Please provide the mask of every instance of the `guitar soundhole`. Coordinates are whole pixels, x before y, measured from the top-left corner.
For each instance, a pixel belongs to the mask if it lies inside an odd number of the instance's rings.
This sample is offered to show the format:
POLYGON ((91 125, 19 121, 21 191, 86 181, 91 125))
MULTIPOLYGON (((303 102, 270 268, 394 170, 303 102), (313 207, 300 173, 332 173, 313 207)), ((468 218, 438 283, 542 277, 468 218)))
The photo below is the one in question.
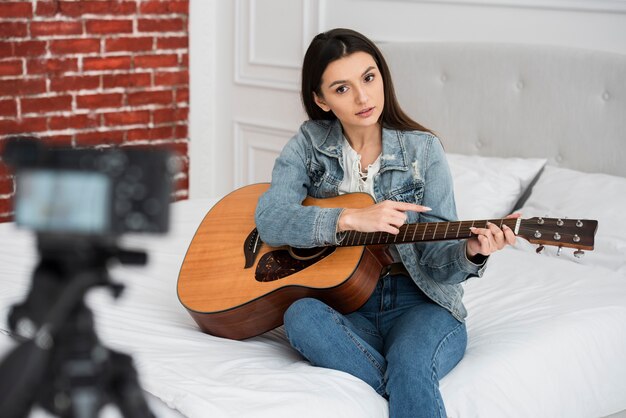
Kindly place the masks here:
POLYGON ((267 282, 281 279, 297 273, 321 260, 334 252, 335 247, 323 247, 325 248, 277 250, 269 252, 262 256, 257 265, 255 273, 255 280, 262 282, 267 282))
POLYGON ((295 248, 289 247, 288 250, 289 253, 294 259, 304 261, 308 260, 315 259, 323 255, 328 249, 323 247, 317 248, 295 248))

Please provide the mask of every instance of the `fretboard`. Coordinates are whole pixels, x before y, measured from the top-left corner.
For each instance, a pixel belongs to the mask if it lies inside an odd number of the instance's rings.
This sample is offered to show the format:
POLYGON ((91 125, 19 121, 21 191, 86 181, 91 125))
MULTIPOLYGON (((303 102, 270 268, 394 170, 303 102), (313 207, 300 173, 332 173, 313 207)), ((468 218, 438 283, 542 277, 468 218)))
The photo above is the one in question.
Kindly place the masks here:
POLYGON ((448 240, 467 239, 473 236, 470 227, 484 228, 487 227, 487 223, 490 222, 500 227, 506 225, 516 233, 518 229, 518 219, 512 218, 506 219, 478 220, 465 221, 443 222, 433 222, 409 224, 404 225, 399 228, 400 232, 396 235, 385 232, 367 232, 347 231, 345 236, 339 246, 345 246, 381 245, 409 243, 448 240))

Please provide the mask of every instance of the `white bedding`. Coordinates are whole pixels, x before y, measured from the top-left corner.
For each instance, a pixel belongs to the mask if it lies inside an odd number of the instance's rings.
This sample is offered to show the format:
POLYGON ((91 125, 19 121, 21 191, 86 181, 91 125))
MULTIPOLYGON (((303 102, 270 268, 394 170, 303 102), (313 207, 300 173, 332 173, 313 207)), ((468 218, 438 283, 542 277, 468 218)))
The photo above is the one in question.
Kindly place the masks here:
MULTIPOLYGON (((469 346, 464 359, 440 384, 450 417, 601 417, 626 408, 626 326, 626 278, 622 270, 612 270, 588 263, 575 263, 560 258, 539 256, 520 243, 519 247, 504 250, 492 256, 485 276, 467 281, 465 302, 468 308, 469 346)), ((360 417, 387 417, 386 401, 364 383, 345 373, 312 367, 289 348, 280 329, 246 341, 231 341, 202 334, 176 298, 176 279, 185 251, 202 217, 215 200, 193 200, 173 204, 172 233, 163 237, 138 236, 124 237, 124 247, 148 249, 151 261, 147 267, 113 267, 111 275, 128 287, 119 302, 102 290, 92 292, 88 300, 96 314, 99 334, 107 345, 133 355, 144 389, 187 417, 360 417)), ((5 320, 9 305, 21 300, 30 282, 30 274, 35 261, 34 242, 30 232, 18 230, 11 224, 0 224, 0 328, 6 329, 5 320)), ((10 344, 8 337, 0 333, 0 349, 6 350, 10 344)), ((589 252, 586 257, 591 260, 595 253, 589 252)))

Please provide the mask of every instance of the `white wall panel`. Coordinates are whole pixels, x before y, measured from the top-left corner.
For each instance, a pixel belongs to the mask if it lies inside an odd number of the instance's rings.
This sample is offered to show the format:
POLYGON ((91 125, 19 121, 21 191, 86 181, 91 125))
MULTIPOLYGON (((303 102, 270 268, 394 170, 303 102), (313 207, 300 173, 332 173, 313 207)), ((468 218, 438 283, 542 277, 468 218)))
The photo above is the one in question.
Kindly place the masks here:
POLYGON ((234 134, 235 158, 233 166, 234 168, 235 188, 248 184, 262 182, 267 182, 271 180, 271 173, 275 158, 278 156, 284 145, 293 135, 295 131, 261 125, 254 123, 239 121, 234 122, 234 134))
MULTIPOLYGON (((255 65, 259 65, 284 67, 298 70, 301 62, 297 57, 301 57, 303 40, 301 20, 290 18, 282 20, 284 16, 299 16, 304 17, 302 2, 286 0, 253 0, 249 2, 248 47, 249 56, 248 63, 255 65), (277 21, 282 23, 276 26, 277 21)), ((242 24, 239 29, 246 30, 242 24)))
POLYGON ((503 42, 558 45, 626 53, 626 1, 563 0, 522 2, 517 0, 458 1, 415 0, 391 1, 379 0, 335 0, 326 4, 325 29, 336 27, 350 27, 362 32, 377 41, 405 41, 412 40, 447 41, 503 42), (609 11, 607 5, 613 7, 609 11))
POLYGON ((191 140, 189 146, 190 163, 189 174, 190 187, 189 194, 191 198, 209 196, 214 194, 217 186, 213 156, 216 152, 217 142, 217 107, 220 101, 216 100, 217 94, 216 73, 219 67, 216 65, 218 48, 217 33, 218 0, 191 0, 190 5, 190 19, 189 23, 190 41, 190 94, 189 135, 191 140))
POLYGON ((319 2, 312 0, 236 0, 235 24, 236 46, 235 52, 236 68, 235 81, 240 84, 298 91, 299 85, 299 70, 306 47, 319 28, 319 2))
POLYGON ((406 1, 440 4, 467 5, 489 5, 501 7, 512 7, 542 9, 569 10, 616 12, 626 12, 626 0, 403 0, 406 1))

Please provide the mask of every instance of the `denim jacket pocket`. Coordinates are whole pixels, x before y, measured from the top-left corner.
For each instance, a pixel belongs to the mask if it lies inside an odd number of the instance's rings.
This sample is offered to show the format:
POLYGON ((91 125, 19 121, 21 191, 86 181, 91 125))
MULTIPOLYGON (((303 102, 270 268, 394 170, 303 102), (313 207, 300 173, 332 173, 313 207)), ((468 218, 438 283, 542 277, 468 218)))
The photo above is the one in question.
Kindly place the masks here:
POLYGON ((308 169, 309 173, 308 174, 311 181, 311 185, 318 188, 322 181, 325 172, 324 168, 320 165, 314 162, 310 162, 308 169))
POLYGON ((327 170, 321 165, 315 162, 311 162, 309 168, 309 178, 311 179, 311 183, 308 192, 310 196, 318 198, 325 198, 335 196, 337 192, 339 181, 332 175, 331 171, 327 170))
POLYGON ((422 200, 423 195, 424 191, 424 182, 421 180, 417 180, 408 182, 401 186, 394 189, 383 195, 383 200, 391 200, 403 202, 419 204, 422 200))
MULTIPOLYGON (((384 195, 384 200, 389 200, 417 204, 421 204, 423 198, 424 188, 424 182, 421 180, 414 180, 392 190, 388 193, 384 195)), ((407 221, 410 223, 417 222, 419 214, 415 212, 407 212, 408 217, 407 221)))

